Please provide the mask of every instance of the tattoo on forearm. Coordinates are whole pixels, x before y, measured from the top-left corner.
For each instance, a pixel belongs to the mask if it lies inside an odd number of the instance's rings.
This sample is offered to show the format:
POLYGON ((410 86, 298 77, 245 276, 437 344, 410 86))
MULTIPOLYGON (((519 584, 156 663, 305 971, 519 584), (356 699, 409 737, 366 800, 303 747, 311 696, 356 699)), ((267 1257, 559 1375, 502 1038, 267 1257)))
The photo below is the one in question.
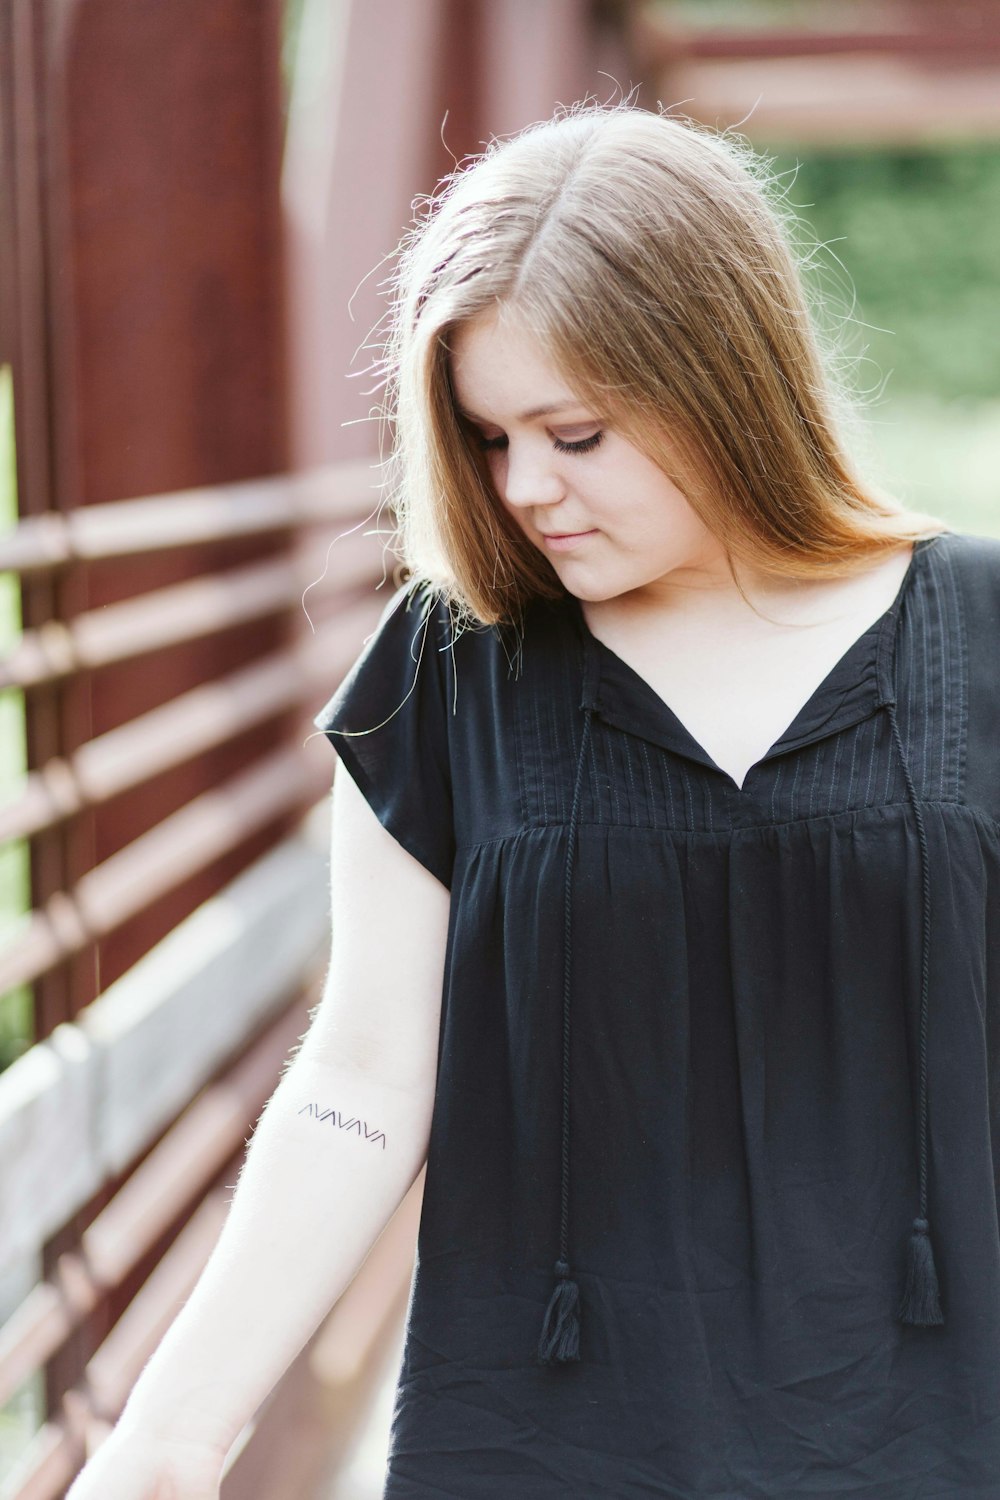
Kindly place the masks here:
POLYGON ((373 1144, 381 1143, 381 1149, 386 1149, 386 1138, 382 1131, 369 1131, 367 1123, 354 1117, 348 1117, 339 1111, 321 1107, 316 1104, 311 1103, 298 1111, 298 1115, 305 1114, 321 1121, 329 1121, 335 1128, 352 1131, 373 1144))

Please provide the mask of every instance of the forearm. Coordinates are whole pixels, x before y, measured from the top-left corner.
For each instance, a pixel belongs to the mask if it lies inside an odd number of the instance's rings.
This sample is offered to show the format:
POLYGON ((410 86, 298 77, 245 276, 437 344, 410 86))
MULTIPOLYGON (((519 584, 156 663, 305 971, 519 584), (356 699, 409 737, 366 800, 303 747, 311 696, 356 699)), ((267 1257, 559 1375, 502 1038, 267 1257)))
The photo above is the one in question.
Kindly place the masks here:
POLYGON ((425 1158, 433 1102, 432 1091, 392 1087, 365 1071, 315 1060, 303 1053, 295 1060, 270 1099, 251 1139, 222 1232, 194 1289, 135 1384, 121 1423, 228 1447, 349 1284, 418 1173, 425 1158))

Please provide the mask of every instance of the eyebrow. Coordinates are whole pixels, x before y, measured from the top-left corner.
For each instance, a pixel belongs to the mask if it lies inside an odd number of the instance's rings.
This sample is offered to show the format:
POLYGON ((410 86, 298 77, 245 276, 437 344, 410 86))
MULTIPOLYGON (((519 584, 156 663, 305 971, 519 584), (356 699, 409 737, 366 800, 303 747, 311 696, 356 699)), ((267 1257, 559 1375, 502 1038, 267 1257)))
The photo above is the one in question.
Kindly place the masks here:
MULTIPOLYGON (((567 410, 583 407, 583 403, 578 401, 568 401, 533 408, 520 414, 517 420, 526 422, 567 410)), ((482 418, 458 405, 457 410, 462 417, 474 422, 483 422, 487 420, 482 418)))

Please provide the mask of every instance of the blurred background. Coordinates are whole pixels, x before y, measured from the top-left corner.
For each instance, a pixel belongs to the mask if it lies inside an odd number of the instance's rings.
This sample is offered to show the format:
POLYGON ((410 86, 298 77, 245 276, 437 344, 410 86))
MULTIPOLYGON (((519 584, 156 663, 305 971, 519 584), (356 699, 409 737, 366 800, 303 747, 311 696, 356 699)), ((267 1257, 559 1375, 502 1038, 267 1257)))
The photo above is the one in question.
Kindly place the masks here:
MULTIPOLYGON (((817 310, 863 413, 855 438, 869 471, 898 496, 962 529, 1000 536, 1000 10, 994 0, 177 0, 0 0, 0 1450, 3 1500, 61 1496, 196 1279, 219 1231, 247 1137, 320 993, 330 944, 326 867, 332 750, 310 724, 372 629, 397 579, 379 501, 370 363, 393 249, 420 199, 458 159, 582 96, 671 109, 745 135, 780 173, 817 310)), ((423 1186, 419 1179, 352 1285, 234 1446, 224 1496, 378 1500, 423 1186)))

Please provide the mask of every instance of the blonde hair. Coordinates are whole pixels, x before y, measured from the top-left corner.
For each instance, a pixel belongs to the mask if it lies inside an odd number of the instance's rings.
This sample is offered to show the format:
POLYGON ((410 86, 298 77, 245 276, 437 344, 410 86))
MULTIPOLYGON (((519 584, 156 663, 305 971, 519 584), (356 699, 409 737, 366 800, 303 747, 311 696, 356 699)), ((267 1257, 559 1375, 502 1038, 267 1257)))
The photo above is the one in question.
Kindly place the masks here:
POLYGON ((554 569, 505 510, 492 486, 483 456, 456 412, 449 367, 449 339, 459 325, 498 308, 524 318, 573 391, 664 471, 733 558, 787 577, 843 574, 908 542, 950 529, 940 518, 911 510, 855 470, 840 430, 852 421, 852 400, 811 317, 785 210, 763 160, 745 142, 692 121, 632 107, 583 103, 491 146, 444 181, 400 246, 382 361, 385 390, 380 416, 395 427, 386 494, 396 514, 394 548, 415 584, 428 585, 486 625, 513 620, 532 597, 558 598, 566 591, 554 569))

